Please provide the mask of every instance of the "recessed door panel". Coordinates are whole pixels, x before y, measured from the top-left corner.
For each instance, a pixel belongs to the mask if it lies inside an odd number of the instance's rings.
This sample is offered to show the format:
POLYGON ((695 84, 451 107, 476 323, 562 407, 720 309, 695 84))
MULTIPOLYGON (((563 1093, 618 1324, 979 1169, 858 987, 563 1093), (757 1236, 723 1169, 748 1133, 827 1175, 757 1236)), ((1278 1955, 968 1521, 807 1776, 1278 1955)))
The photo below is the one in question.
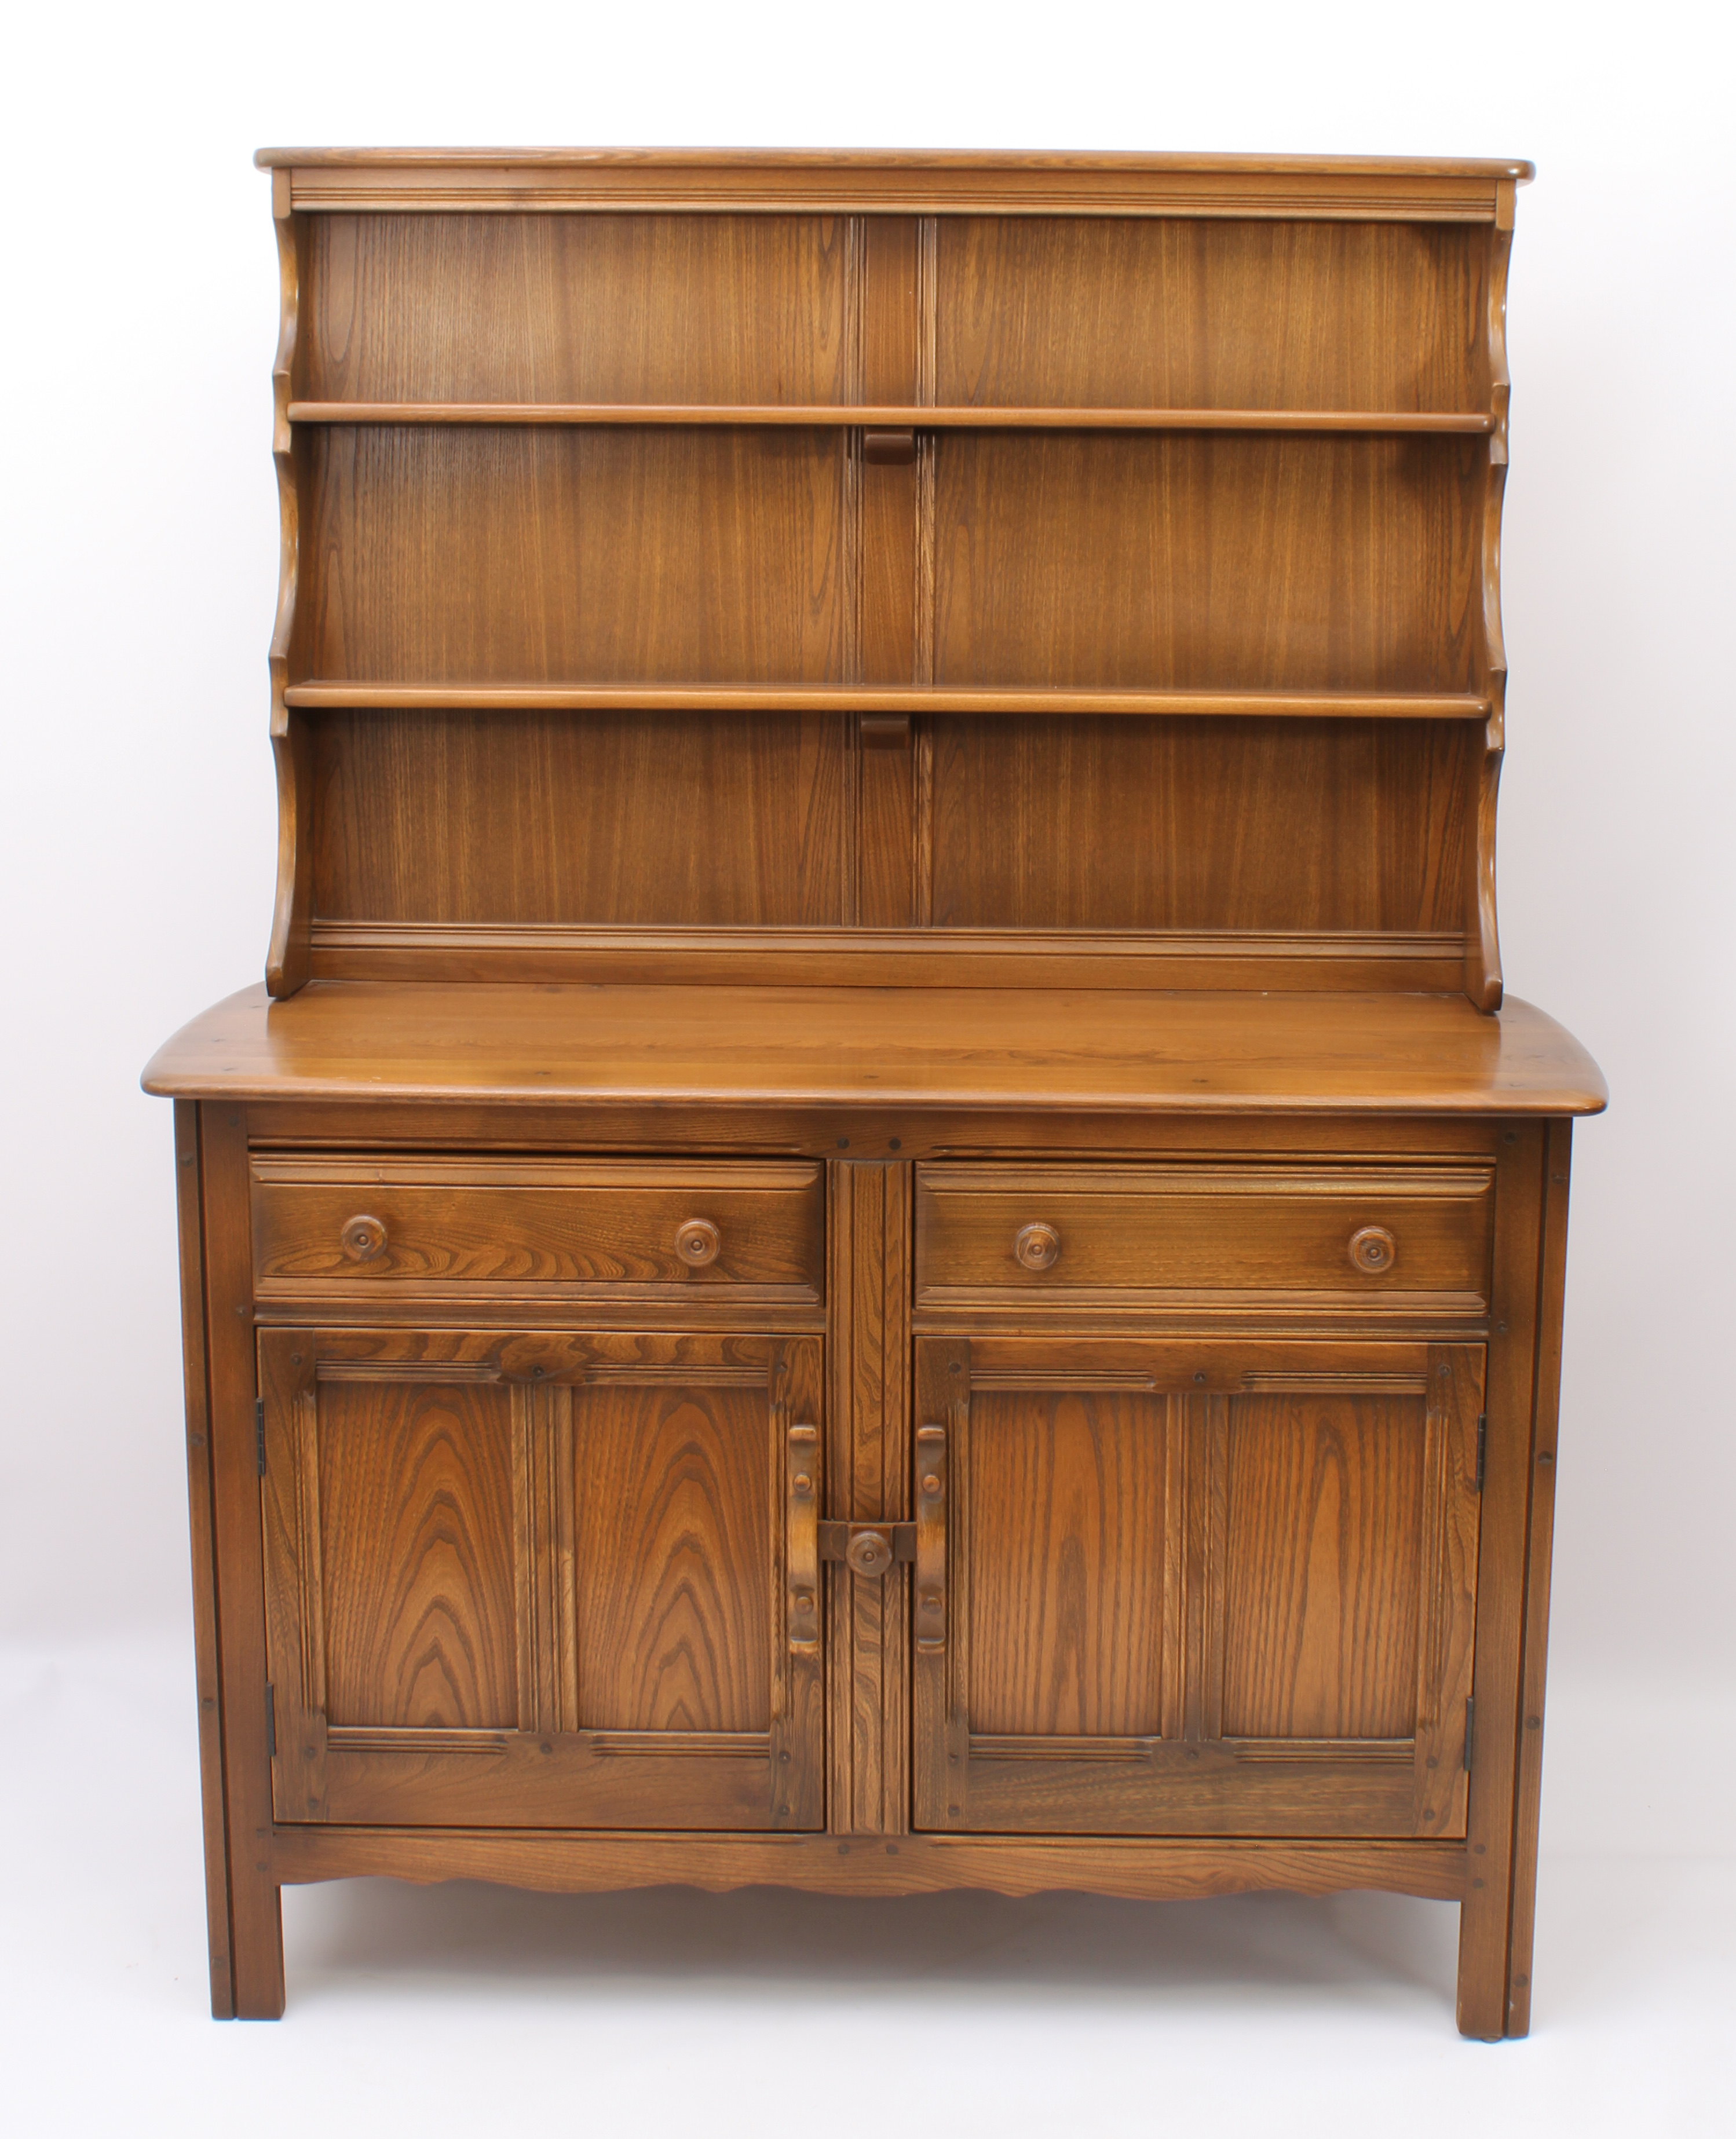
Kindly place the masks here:
POLYGON ((770 1570, 764 1544, 772 1526, 771 1480, 766 1463, 764 1387, 668 1386, 626 1383, 573 1392, 578 1645, 578 1706, 580 1726, 596 1730, 765 1732, 770 1720, 770 1570))
POLYGON ((509 1729, 516 1724, 511 1398, 504 1386, 368 1381, 330 1383, 320 1394, 315 1425, 326 1719, 336 1725, 420 1730, 509 1729))
POLYGON ((975 1726, 985 1733, 1147 1735, 1160 1729, 1165 1562, 1166 1398, 1090 1389, 988 1392, 973 1399, 971 1429, 971 1566, 969 1637, 975 1726))
POLYGON ((1411 1735, 1416 1716, 1418 1632, 1423 1607, 1421 1555, 1427 1412, 1423 1394, 1316 1394, 1304 1392, 1231 1398, 1227 1407, 1221 1734, 1233 1738, 1396 1739, 1411 1735))
POLYGON ((354 1823, 736 1829, 815 1828, 823 1818, 823 1710, 814 1574, 806 1569, 821 1485, 820 1349, 818 1339, 658 1334, 303 1329, 262 1334, 267 1611, 277 1818, 354 1823))
POLYGON ((1412 1836, 1464 1833, 1465 1725, 1474 1627, 1481 1347, 1381 1342, 1132 1340, 1063 1337, 922 1339, 917 1348, 914 1824, 938 1832, 1412 1836))

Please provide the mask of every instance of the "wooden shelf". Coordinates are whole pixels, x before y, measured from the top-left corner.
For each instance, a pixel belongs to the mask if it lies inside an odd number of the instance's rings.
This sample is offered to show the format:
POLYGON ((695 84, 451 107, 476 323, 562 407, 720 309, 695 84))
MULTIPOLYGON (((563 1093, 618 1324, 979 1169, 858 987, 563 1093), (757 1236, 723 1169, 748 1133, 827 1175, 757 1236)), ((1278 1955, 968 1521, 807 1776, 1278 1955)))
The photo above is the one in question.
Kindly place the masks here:
POLYGON ((293 401, 287 410, 291 422, 308 424, 439 426, 454 425, 870 428, 919 429, 1049 429, 1127 431, 1243 431, 1266 433, 1486 435, 1494 431, 1495 418, 1487 412, 1416 412, 1037 407, 938 407, 916 405, 379 402, 293 401))
POLYGON ((306 710, 803 712, 829 709, 909 714, 1186 715, 1314 718, 1483 719, 1492 709, 1489 698, 1471 693, 1088 689, 986 686, 922 688, 875 685, 550 683, 468 684, 362 682, 315 678, 288 686, 286 704, 306 710))

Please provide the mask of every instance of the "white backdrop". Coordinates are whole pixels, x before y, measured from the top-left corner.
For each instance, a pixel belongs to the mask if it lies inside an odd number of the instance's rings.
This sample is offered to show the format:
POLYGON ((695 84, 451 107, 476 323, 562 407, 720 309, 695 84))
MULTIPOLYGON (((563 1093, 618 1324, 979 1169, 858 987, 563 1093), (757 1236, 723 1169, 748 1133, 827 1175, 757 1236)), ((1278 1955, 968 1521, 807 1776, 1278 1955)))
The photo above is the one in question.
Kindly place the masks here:
POLYGON ((278 296, 261 143, 708 144, 1180 149, 1530 156, 1540 175, 1521 195, 1509 298, 1513 438, 1504 547, 1509 743, 1501 798, 1500 905, 1508 985, 1566 1021, 1603 1065, 1614 1106, 1577 1133, 1552 1667, 1650 1759, 1580 1776, 1586 1830, 1707 1815, 1719 1801, 1702 1716, 1732 1698, 1734 1118, 1731 863, 1734 283, 1730 11, 1719 5, 1530 5, 1462 11, 1348 4, 924 4, 609 7, 305 0, 296 7, 34 7, 7 40, 3 375, 4 986, 4 1382, 0 1387, 0 1634, 33 1647, 187 1622, 184 1481, 169 1110, 137 1090, 140 1066, 170 1029, 262 971, 276 847, 265 662, 278 557, 268 384, 278 296))

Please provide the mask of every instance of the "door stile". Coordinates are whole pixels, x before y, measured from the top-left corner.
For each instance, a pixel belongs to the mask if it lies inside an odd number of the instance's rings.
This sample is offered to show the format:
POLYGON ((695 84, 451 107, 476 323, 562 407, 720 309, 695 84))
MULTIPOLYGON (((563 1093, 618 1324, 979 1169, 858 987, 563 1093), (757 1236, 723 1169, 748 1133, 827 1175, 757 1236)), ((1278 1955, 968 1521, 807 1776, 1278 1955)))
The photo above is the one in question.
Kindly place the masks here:
POLYGON ((1166 1740, 1180 1741, 1186 1728, 1187 1665, 1186 1620, 1187 1494, 1189 1480, 1186 1421, 1187 1397, 1173 1393, 1166 1399, 1165 1425, 1165 1514, 1160 1734, 1166 1740))
POLYGON ((325 1720, 324 1609, 314 1344, 308 1330, 262 1331, 257 1340, 265 1467, 260 1486, 263 1530, 267 1672, 271 1677, 276 1742, 271 1758, 273 1815, 281 1821, 325 1818, 325 1720))
POLYGON ((518 1383, 511 1391, 514 1477, 516 1620, 518 1674, 518 1728, 525 1733, 555 1733, 575 1728, 578 1709, 573 1588, 571 1389, 518 1383))
POLYGON ((1200 1517, 1202 1532, 1199 1559, 1204 1585, 1199 1698, 1200 1736, 1203 1742, 1221 1741, 1225 1657, 1229 1529, 1228 1486, 1229 1399, 1215 1393, 1201 1402, 1200 1517))
POLYGON ((1474 1651, 1479 1503, 1476 1486, 1478 1427, 1483 1397, 1483 1348, 1438 1345, 1430 1347, 1422 1551, 1425 1616, 1418 1631, 1418 1667, 1415 1740, 1416 1830, 1419 1835, 1463 1835, 1467 1789, 1465 1724, 1474 1651))
MULTIPOLYGON (((889 1524, 908 1518, 912 1368, 907 1345, 911 1168, 906 1165, 834 1161, 829 1168, 829 1291, 833 1318, 828 1359, 827 1518, 847 1523, 889 1524)), ((825 1567, 829 1831, 840 1835, 908 1832, 908 1569, 900 1562, 878 1576, 858 1575, 841 1560, 825 1567)))
POLYGON ((770 1823, 773 1828, 816 1829, 824 1823, 825 1779, 824 1616, 818 1561, 817 1525, 825 1485, 822 1348, 816 1339, 798 1339, 780 1347, 770 1366, 770 1443, 774 1481, 771 1505, 781 1513, 773 1525, 770 1596, 784 1601, 773 1617, 772 1708, 769 1759, 770 1823))
POLYGON ((579 1681, 579 1645, 577 1617, 577 1563, 575 1534, 576 1487, 573 1388, 564 1383, 544 1392, 543 1400, 550 1410, 553 1456, 555 1528, 553 1547, 555 1588, 557 1603, 555 1679, 559 1706, 550 1727, 561 1732, 575 1732, 579 1727, 581 1689, 579 1681))
POLYGON ((912 1500, 916 1510, 917 1553, 911 1618, 912 1628, 912 1824, 918 1828, 943 1829, 961 1809, 956 1780, 962 1777, 968 1750, 956 1646, 969 1603, 953 1587, 962 1562, 954 1525, 963 1442, 956 1439, 960 1417, 968 1414, 970 1346, 958 1340, 921 1340, 916 1346, 916 1420, 912 1500), (925 1490, 924 1479, 936 1477, 940 1490, 925 1490))

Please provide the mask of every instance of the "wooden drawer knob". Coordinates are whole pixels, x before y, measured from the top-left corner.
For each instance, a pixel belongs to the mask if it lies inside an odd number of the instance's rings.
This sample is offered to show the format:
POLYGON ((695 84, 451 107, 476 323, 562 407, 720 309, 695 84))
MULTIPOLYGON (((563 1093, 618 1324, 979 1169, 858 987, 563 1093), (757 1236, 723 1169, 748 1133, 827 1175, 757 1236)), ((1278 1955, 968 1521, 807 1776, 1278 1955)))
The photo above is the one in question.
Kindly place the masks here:
POLYGON ((388 1237, 385 1227, 376 1217, 364 1214, 358 1214, 346 1221, 340 1233, 340 1246, 347 1258, 358 1264, 373 1260, 384 1251, 388 1237))
POLYGON ((1016 1260, 1026 1269, 1039 1271, 1047 1270, 1057 1261, 1061 1250, 1060 1236, 1054 1228, 1044 1223, 1039 1222, 1025 1225, 1015 1236, 1014 1251, 1016 1260))
POLYGON ((678 1231, 676 1238, 677 1251, 683 1262, 694 1268, 700 1268, 712 1263, 720 1251, 721 1236, 716 1226, 709 1221, 696 1218, 684 1222, 678 1231))
POLYGON ((1350 1260, 1357 1269, 1371 1274, 1384 1274, 1394 1265, 1397 1249, 1394 1235, 1384 1227, 1368 1225, 1354 1232, 1349 1244, 1350 1260))

